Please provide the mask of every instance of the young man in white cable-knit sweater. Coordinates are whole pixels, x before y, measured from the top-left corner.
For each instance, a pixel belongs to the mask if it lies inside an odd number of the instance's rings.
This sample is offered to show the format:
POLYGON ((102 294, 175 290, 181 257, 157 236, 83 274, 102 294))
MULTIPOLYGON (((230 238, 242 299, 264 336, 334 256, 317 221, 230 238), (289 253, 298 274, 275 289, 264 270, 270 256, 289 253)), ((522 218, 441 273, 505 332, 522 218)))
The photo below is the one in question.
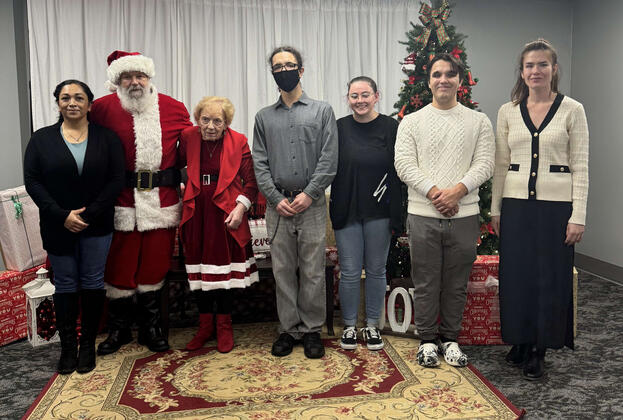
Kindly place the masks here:
POLYGON ((428 84, 433 96, 432 103, 405 117, 399 125, 395 149, 395 165, 398 176, 408 185, 408 223, 411 260, 411 275, 414 286, 415 322, 421 341, 417 356, 419 365, 433 367, 440 365, 438 353, 442 353, 447 363, 454 366, 466 366, 467 358, 456 342, 460 331, 469 275, 476 256, 477 241, 479 233, 478 187, 493 175, 495 143, 491 124, 487 116, 457 103, 457 92, 464 75, 462 63, 449 54, 439 54, 432 59, 427 67, 428 84))

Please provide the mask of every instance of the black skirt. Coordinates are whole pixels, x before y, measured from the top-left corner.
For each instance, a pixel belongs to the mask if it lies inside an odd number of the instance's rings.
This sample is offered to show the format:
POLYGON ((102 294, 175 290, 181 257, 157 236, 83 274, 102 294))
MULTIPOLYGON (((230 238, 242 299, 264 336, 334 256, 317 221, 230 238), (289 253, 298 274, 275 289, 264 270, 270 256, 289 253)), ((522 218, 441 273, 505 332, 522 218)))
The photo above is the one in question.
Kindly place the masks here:
POLYGON ((499 289, 502 340, 510 344, 534 343, 539 348, 552 348, 557 349, 566 346, 573 349, 573 275, 574 247, 564 244, 567 226, 572 210, 572 204, 568 202, 558 202, 504 198, 502 203, 500 233, 500 242, 499 289))

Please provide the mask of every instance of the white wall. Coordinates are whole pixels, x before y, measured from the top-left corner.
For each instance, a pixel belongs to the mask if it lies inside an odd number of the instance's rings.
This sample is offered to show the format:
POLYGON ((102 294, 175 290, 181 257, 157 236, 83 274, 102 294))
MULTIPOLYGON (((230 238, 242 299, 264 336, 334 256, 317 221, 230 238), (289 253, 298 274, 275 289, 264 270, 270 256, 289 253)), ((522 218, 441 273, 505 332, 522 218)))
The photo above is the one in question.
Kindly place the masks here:
POLYGON ((621 216, 623 208, 623 171, 623 131, 620 126, 623 115, 621 108, 621 99, 623 95, 623 84, 621 80, 621 70, 623 66, 623 57, 621 46, 623 39, 623 2, 616 0, 604 0, 597 2, 587 2, 576 0, 572 3, 574 8, 573 31, 572 96, 584 105, 588 120, 590 136, 589 167, 590 185, 585 236, 583 240, 575 250, 580 253, 623 268, 623 220, 621 216))
POLYGON ((467 36, 465 43, 468 63, 471 67, 473 76, 481 79, 473 90, 472 99, 480 104, 481 110, 487 114, 495 128, 499 106, 510 100, 510 92, 515 82, 518 56, 525 43, 543 37, 552 43, 557 49, 563 76, 559 88, 564 93, 570 93, 571 73, 572 10, 568 0, 463 0, 453 2, 455 5, 450 20, 459 32, 467 36))
POLYGON ((28 92, 18 92, 18 79, 15 43, 14 16, 13 0, 0 0, 0 57, 3 57, 3 68, 0 74, 0 92, 2 92, 2 100, 0 106, 0 154, 0 191, 5 189, 23 184, 22 163, 22 137, 20 131, 19 95, 28 96, 28 92))

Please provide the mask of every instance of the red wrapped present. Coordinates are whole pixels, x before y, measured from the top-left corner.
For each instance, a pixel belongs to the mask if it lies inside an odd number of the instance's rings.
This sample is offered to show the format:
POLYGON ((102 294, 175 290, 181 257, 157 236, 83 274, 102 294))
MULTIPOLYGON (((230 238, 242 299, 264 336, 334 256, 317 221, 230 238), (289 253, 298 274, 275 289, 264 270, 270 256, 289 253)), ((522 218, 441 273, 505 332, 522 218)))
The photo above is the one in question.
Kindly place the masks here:
POLYGON ((36 277, 36 271, 43 266, 37 266, 22 272, 14 271, 8 271, 0 272, 0 346, 18 340, 27 336, 27 324, 26 301, 25 294, 21 287, 32 280, 36 277))
POLYGON ((467 289, 467 298, 463 316, 462 329, 458 338, 459 343, 465 345, 483 345, 506 344, 502 341, 500 327, 500 314, 498 288, 499 283, 498 276, 499 257, 490 255, 479 255, 472 268, 467 289))

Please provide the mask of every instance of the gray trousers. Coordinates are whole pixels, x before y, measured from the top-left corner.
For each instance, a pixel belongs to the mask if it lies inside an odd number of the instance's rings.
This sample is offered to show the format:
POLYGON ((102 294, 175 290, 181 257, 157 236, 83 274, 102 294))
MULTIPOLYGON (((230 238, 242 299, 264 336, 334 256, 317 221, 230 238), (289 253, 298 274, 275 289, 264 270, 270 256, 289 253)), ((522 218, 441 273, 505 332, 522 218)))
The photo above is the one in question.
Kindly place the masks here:
POLYGON ((274 236, 271 246, 272 268, 276 283, 276 300, 280 326, 279 331, 288 333, 296 339, 301 339, 304 333, 313 332, 320 332, 326 316, 325 297, 326 204, 324 195, 322 198, 313 202, 311 206, 302 213, 289 217, 280 216, 273 207, 267 205, 266 216, 267 233, 270 237, 274 236))
POLYGON ((431 340, 437 338, 438 334, 455 341, 460 332, 467 291, 467 285, 473 262, 476 258, 477 241, 479 233, 479 222, 478 215, 455 219, 439 219, 408 214, 408 219, 411 262, 411 275, 414 287, 414 298, 415 324, 421 339, 431 340), (442 324, 437 325, 439 316, 442 324))

